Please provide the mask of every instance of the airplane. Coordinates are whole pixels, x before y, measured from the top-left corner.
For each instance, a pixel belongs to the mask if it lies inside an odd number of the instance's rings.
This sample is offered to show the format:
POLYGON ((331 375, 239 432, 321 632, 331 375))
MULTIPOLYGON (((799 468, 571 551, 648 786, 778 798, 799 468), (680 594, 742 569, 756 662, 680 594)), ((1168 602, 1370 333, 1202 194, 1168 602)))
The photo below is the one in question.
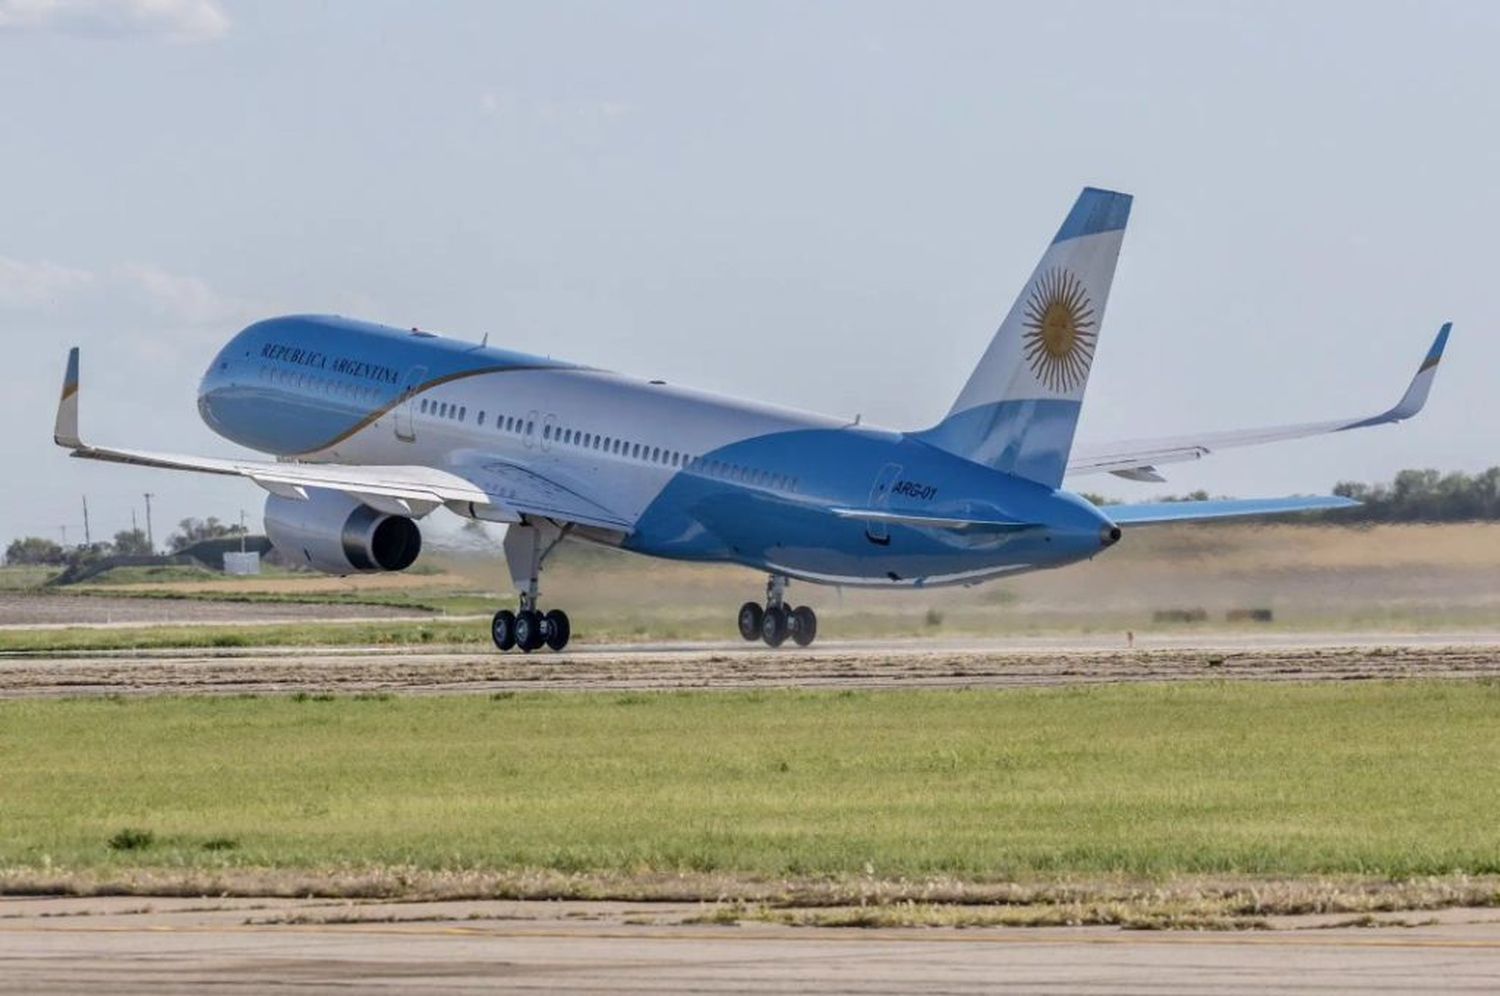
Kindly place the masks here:
POLYGON ((1066 474, 1110 473, 1134 481, 1163 481, 1159 465, 1197 459, 1222 449, 1395 423, 1416 415, 1424 405, 1452 327, 1444 323, 1398 404, 1373 416, 1074 448, 1074 434, 1132 201, 1131 195, 1089 187, 1080 194, 949 411, 938 424, 914 432, 741 400, 558 360, 340 317, 301 314, 259 321, 236 334, 213 359, 198 388, 199 414, 217 434, 275 459, 214 458, 94 446, 79 436, 79 349, 70 351, 55 427, 54 441, 79 458, 248 478, 269 492, 263 513, 268 538, 283 555, 316 570, 340 575, 403 570, 413 564, 423 544, 418 521, 442 506, 464 517, 507 525, 502 549, 518 594, 518 608, 495 611, 490 634, 499 650, 564 649, 572 632, 566 611, 540 608, 544 561, 565 537, 661 558, 737 564, 767 574, 764 600, 743 604, 736 623, 744 640, 809 645, 817 635, 816 612, 786 599, 789 582, 898 588, 962 585, 1088 560, 1120 541, 1122 530, 1155 524, 1342 508, 1358 502, 1335 496, 1115 504, 1099 507, 1062 486, 1066 474))

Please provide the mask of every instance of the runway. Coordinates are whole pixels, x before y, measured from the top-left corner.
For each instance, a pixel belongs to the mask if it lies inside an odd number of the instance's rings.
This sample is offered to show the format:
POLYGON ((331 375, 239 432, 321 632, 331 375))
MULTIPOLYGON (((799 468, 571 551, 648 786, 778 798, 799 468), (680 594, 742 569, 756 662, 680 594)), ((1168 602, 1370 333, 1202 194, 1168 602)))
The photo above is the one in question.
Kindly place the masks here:
POLYGON ((740 642, 669 645, 583 645, 561 654, 501 654, 492 650, 405 648, 292 648, 0 654, 0 698, 91 695, 238 694, 296 692, 452 694, 515 691, 725 690, 776 687, 863 689, 906 688, 1022 687, 1152 681, 1213 680, 1344 680, 1500 677, 1500 632, 1437 635, 1239 634, 1143 638, 1127 649, 1120 637, 965 640, 829 641, 807 649, 784 647, 776 650, 740 642))
POLYGON ((1500 910, 1460 910, 1387 918, 1388 926, 1337 926, 1338 917, 1282 918, 1271 931, 1169 932, 1092 928, 870 929, 698 924, 706 908, 679 904, 467 902, 356 905, 304 900, 131 899, 0 899, 0 992, 42 993, 103 989, 122 994, 275 989, 289 992, 326 990, 468 992, 487 990, 565 992, 756 992, 975 993, 996 991, 1067 993, 1221 993, 1335 991, 1390 992, 1484 992, 1500 988, 1500 910))

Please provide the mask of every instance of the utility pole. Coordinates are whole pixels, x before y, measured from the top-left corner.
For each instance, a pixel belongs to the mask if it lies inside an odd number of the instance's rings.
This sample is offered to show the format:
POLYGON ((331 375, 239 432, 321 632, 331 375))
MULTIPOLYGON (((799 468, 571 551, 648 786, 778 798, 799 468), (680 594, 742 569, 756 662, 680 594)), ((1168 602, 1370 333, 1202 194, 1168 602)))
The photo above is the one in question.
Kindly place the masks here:
POLYGON ((67 527, 65 524, 60 526, 62 545, 65 550, 68 546, 67 541, 67 527))
POLYGON ((131 514, 132 527, 131 528, 132 532, 138 531, 137 518, 136 510, 132 507, 131 514))
POLYGON ((246 513, 244 509, 240 509, 240 525, 241 553, 246 553, 246 513))
POLYGON ((153 494, 148 492, 144 494, 145 504, 146 524, 148 540, 148 544, 153 555, 156 553, 152 528, 151 511, 151 501, 153 494))
POLYGON ((86 494, 82 498, 83 521, 85 536, 85 547, 92 547, 88 507, 86 494))

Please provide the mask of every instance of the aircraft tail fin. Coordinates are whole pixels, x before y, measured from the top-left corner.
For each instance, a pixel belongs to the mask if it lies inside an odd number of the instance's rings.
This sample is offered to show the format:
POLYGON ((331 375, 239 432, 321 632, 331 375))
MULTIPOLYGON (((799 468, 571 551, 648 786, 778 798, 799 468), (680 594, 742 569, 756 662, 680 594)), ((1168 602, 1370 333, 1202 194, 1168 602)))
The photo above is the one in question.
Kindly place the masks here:
POLYGON ((945 419, 932 428, 916 434, 916 438, 970 460, 1057 488, 1062 481, 1132 201, 1131 195, 1093 188, 1084 188, 945 419))

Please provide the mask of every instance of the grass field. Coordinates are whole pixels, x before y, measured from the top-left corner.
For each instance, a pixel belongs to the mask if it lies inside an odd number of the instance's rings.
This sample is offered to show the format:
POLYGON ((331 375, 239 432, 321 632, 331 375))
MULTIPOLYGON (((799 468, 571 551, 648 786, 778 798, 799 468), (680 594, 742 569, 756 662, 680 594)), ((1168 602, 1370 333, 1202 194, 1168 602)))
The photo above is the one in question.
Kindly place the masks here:
POLYGON ((1500 873, 1500 685, 1480 681, 1304 685, 1197 684, 1006 692, 499 695, 492 697, 290 697, 0 702, 0 868, 12 883, 42 874, 244 870, 327 873, 369 870, 582 874, 622 881, 662 875, 713 876, 720 894, 733 896, 737 883, 789 878, 946 879, 980 882, 1095 876, 1482 876, 1500 873))

